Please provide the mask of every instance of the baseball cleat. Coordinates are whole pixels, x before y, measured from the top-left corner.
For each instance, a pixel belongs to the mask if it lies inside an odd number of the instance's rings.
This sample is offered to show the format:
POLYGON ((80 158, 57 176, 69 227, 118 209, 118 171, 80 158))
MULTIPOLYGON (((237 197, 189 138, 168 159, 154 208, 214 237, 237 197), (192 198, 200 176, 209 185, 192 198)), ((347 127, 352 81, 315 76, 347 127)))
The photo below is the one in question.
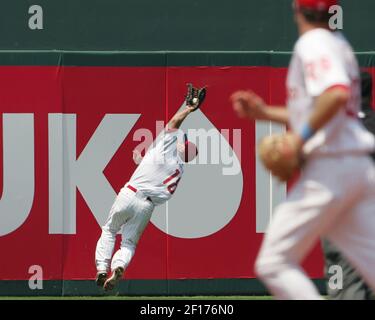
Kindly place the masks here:
POLYGON ((96 281, 97 286, 102 287, 103 287, 107 279, 107 272, 98 272, 96 276, 95 283, 96 281))
POLYGON ((110 277, 110 278, 107 279, 104 284, 104 290, 109 291, 114 289, 114 288, 121 279, 123 275, 124 271, 124 268, 120 267, 116 267, 118 268, 114 269, 110 277))

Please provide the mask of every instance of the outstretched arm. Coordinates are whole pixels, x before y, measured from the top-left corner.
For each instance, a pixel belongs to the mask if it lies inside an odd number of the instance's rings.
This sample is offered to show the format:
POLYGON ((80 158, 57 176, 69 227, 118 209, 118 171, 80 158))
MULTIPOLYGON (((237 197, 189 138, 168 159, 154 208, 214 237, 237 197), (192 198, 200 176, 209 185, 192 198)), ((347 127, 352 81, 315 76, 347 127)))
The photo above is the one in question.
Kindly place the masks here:
POLYGON ((171 130, 175 129, 179 129, 181 125, 188 115, 195 110, 195 108, 190 106, 186 105, 185 109, 176 113, 167 125, 167 129, 171 130))
POLYGON ((247 118, 256 120, 271 121, 287 125, 289 124, 289 115, 287 109, 284 107, 280 107, 270 106, 265 103, 263 99, 251 91, 236 91, 231 97, 233 108, 237 114, 241 118, 247 118))

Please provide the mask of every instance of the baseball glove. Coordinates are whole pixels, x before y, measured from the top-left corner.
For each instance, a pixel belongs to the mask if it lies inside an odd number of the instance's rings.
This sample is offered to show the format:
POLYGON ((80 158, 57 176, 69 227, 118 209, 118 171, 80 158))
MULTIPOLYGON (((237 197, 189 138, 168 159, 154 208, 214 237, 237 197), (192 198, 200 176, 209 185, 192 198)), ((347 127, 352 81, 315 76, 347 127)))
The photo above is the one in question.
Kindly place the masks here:
POLYGON ((186 104, 189 106, 194 108, 193 112, 194 111, 196 111, 201 105, 205 99, 206 95, 206 89, 205 87, 201 88, 196 88, 190 83, 186 86, 188 86, 188 91, 186 97, 186 104))
POLYGON ((258 146, 258 150, 260 158, 266 168, 270 171, 272 175, 278 178, 282 182, 287 182, 302 165, 302 158, 300 154, 293 143, 293 138, 292 134, 288 133, 286 134, 281 134, 268 136, 262 139, 258 146))

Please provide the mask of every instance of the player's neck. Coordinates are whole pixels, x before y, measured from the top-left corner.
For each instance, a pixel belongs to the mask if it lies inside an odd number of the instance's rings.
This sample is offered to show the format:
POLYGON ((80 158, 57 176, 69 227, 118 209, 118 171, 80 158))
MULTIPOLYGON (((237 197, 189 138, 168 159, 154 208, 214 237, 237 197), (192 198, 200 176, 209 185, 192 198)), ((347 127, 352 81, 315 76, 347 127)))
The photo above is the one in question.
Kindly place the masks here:
POLYGON ((299 27, 299 32, 300 36, 301 36, 308 32, 316 29, 320 29, 322 28, 328 30, 330 30, 328 25, 326 24, 319 24, 301 23, 299 27))

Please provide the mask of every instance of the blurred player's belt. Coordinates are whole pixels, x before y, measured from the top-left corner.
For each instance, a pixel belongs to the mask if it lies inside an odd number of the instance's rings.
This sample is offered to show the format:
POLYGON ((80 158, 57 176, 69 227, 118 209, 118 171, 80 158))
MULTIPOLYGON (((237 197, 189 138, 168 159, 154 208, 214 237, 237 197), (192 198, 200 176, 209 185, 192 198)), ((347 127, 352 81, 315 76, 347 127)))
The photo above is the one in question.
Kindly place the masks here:
MULTIPOLYGON (((126 185, 128 186, 126 187, 135 193, 139 192, 138 191, 136 188, 130 185, 126 185)), ((152 201, 150 197, 146 197, 146 200, 152 203, 152 201)))

